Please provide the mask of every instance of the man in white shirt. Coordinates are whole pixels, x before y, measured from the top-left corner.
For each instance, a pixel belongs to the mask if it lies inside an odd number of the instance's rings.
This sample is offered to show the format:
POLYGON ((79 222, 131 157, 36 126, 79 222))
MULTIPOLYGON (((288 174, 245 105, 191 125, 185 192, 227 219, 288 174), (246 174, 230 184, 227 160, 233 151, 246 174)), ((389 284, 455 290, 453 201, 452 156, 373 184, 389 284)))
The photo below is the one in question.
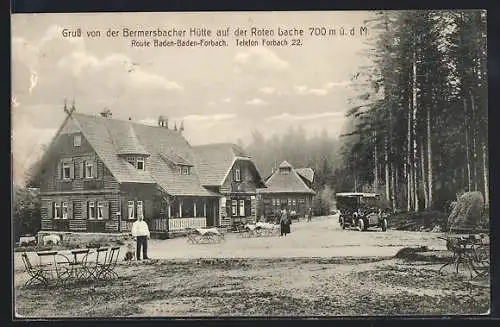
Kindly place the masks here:
POLYGON ((147 224, 140 215, 137 220, 133 223, 132 228, 132 236, 136 238, 137 247, 136 250, 136 256, 137 260, 141 260, 140 253, 142 247, 143 259, 149 259, 147 253, 148 240, 150 237, 150 232, 147 224))

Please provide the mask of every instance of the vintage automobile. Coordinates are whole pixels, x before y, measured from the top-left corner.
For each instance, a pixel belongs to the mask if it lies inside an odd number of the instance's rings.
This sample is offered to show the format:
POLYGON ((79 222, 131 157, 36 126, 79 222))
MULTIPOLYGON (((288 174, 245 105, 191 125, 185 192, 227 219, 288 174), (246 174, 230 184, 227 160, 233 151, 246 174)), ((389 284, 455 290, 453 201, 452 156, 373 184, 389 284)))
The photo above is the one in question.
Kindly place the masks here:
POLYGON ((382 202, 379 194, 373 193, 363 193, 354 192, 350 193, 336 193, 337 208, 340 210, 339 222, 340 226, 344 229, 352 227, 356 227, 360 231, 364 231, 371 227, 378 227, 382 229, 382 231, 386 231, 388 227, 388 212, 386 207, 382 202))

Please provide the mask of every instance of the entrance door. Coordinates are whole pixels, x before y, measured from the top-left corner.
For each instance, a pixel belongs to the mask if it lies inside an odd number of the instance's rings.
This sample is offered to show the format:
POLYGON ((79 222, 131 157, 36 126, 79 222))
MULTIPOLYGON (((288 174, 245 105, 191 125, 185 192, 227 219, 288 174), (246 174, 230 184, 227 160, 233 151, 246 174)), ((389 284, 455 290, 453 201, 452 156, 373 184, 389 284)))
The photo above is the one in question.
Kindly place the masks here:
POLYGON ((207 227, 212 227, 217 225, 218 217, 218 213, 217 209, 218 205, 218 200, 217 200, 209 199, 211 200, 207 200, 207 204, 206 209, 207 210, 206 215, 207 223, 207 227))

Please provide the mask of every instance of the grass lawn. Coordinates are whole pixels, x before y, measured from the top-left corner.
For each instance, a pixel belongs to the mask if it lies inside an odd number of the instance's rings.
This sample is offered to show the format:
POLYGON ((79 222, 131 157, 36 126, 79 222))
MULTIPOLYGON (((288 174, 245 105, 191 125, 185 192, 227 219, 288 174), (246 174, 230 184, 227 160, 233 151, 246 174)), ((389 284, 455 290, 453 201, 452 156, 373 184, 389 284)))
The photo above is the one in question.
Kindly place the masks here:
POLYGON ((490 302, 489 280, 485 279, 472 284, 468 282, 468 276, 450 272, 438 273, 440 263, 429 260, 412 261, 390 258, 288 258, 153 260, 140 263, 120 264, 117 269, 121 278, 92 285, 70 285, 53 289, 37 287, 22 287, 25 277, 21 271, 16 272, 15 303, 18 317, 121 317, 144 316, 267 316, 347 315, 351 316, 374 315, 433 315, 456 314, 483 314, 489 312, 490 302))

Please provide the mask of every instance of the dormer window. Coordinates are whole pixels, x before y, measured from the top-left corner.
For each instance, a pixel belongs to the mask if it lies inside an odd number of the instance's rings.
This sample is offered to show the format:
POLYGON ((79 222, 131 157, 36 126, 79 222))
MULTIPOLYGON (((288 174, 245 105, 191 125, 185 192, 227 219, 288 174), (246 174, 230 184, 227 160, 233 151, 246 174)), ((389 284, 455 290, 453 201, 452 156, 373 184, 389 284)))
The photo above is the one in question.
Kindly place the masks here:
POLYGON ((287 175, 290 173, 290 168, 288 167, 284 167, 286 168, 280 168, 280 174, 287 175))
POLYGON ((190 167, 188 166, 179 166, 179 174, 184 175, 190 175, 190 167))
POLYGON ((73 139, 74 143, 74 147, 80 147, 81 145, 81 135, 79 134, 76 135, 75 134, 73 139))
POLYGON ((145 158, 141 156, 136 157, 134 156, 128 156, 127 158, 127 162, 133 166, 135 168, 139 170, 145 170, 145 158))
POLYGON ((137 169, 140 170, 144 170, 145 166, 144 165, 145 161, 143 157, 138 157, 137 160, 137 169))

